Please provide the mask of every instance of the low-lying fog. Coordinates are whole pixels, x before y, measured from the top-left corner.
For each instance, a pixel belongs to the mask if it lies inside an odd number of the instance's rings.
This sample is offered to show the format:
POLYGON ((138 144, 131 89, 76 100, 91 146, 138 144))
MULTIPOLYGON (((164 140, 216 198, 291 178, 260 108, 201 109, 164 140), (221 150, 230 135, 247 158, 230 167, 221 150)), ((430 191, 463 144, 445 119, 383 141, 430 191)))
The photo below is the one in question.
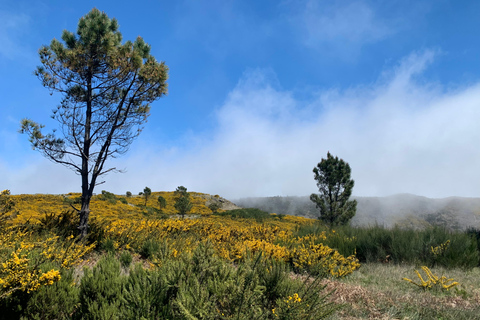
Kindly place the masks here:
MULTIPOLYGON (((376 224, 388 227, 398 224, 407 227, 420 228, 429 225, 441 225, 451 229, 480 228, 480 198, 474 198, 452 197, 435 199, 408 194, 399 194, 386 197, 351 197, 357 200, 357 212, 352 221, 352 225, 371 225, 376 224)), ((319 216, 319 211, 307 196, 301 197, 291 197, 267 197, 245 198, 233 200, 234 203, 242 207, 254 207, 271 213, 295 215, 315 218, 319 216)))

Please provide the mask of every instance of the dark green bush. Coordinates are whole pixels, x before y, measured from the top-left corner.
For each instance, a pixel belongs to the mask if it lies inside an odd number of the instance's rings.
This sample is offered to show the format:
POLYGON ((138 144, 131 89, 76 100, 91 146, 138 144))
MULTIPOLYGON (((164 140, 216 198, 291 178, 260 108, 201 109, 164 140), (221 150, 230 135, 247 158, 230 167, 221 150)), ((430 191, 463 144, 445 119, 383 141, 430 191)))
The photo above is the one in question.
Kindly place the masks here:
POLYGON ((106 201, 107 201, 113 204, 116 204, 117 200, 117 197, 113 193, 103 190, 102 191, 101 195, 99 195, 97 196, 99 200, 106 201))
POLYGON ((268 219, 273 219, 276 217, 273 215, 271 215, 267 212, 254 208, 245 208, 243 209, 239 209, 229 210, 224 212, 218 213, 216 213, 216 215, 223 216, 231 216, 232 218, 236 218, 255 219, 260 222, 265 220, 268 219))
POLYGON ((219 209, 220 209, 221 205, 217 202, 213 202, 209 204, 208 207, 212 212, 214 214, 216 214, 219 209))
POLYGON ((160 250, 160 245, 157 240, 151 239, 147 239, 143 244, 140 250, 140 254, 143 258, 148 259, 152 259, 160 250))
POLYGON ((63 196, 63 203, 69 205, 81 204, 81 196, 73 197, 63 196))
POLYGON ((112 239, 108 238, 103 240, 100 246, 101 249, 108 253, 112 253, 112 255, 115 251, 115 241, 112 239))
POLYGON ((125 319, 172 319, 171 315, 170 298, 167 294, 168 290, 168 286, 165 275, 159 272, 145 270, 139 263, 130 271, 128 279, 125 284, 123 295, 123 312, 120 318, 125 319))
POLYGON ((78 311, 75 315, 77 319, 118 319, 122 313, 123 291, 127 278, 121 275, 121 271, 120 264, 113 255, 109 254, 100 260, 92 270, 84 267, 84 274, 80 286, 79 300, 80 304, 78 311))
POLYGON ((57 214, 51 214, 47 213, 39 219, 39 231, 45 233, 52 232, 60 236, 65 237, 78 234, 79 214, 75 211, 71 210, 67 210, 57 214))
POLYGON ((49 286, 43 286, 38 290, 31 294, 22 317, 20 319, 71 319, 78 306, 80 288, 74 283, 73 270, 63 270, 61 273, 61 280, 49 286))
POLYGON ((159 206, 160 210, 166 208, 167 204, 167 203, 166 199, 163 196, 159 196, 157 199, 159 206))
POLYGON ((122 267, 127 268, 129 268, 133 260, 133 258, 129 251, 123 251, 120 255, 119 259, 122 266, 122 267))

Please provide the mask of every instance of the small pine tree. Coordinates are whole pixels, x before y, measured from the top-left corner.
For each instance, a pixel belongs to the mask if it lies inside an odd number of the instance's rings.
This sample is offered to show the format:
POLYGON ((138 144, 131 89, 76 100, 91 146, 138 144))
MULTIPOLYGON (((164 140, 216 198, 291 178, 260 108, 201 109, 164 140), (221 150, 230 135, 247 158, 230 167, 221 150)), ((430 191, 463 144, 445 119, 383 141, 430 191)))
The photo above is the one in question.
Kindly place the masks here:
POLYGON ((167 204, 167 203, 166 199, 162 196, 159 196, 158 199, 157 198, 159 204, 160 210, 164 208, 166 208, 167 204))
POLYGON ((144 196, 145 200, 145 206, 147 206, 147 202, 149 198, 150 197, 152 192, 150 188, 149 187, 145 187, 143 191, 143 193, 140 193, 144 196))
POLYGON ((13 213, 13 210, 15 206, 15 203, 10 196, 10 190, 6 189, 8 190, 3 190, 0 194, 0 226, 4 224, 8 219, 10 219, 13 213))
POLYGON ((182 219, 184 218, 185 214, 186 214, 191 210, 193 206, 190 200, 190 195, 187 191, 187 190, 188 189, 183 186, 179 186, 174 193, 175 193, 176 198, 174 207, 179 213, 182 217, 182 219))
POLYGON ((213 202, 208 205, 208 208, 213 211, 211 212, 214 213, 214 214, 218 212, 218 208, 219 210, 221 206, 218 202, 213 202))
POLYGON ((314 202, 320 211, 320 219, 330 226, 346 224, 356 213, 357 200, 349 201, 354 184, 354 180, 350 178, 351 172, 350 166, 342 159, 332 156, 328 151, 327 159, 322 159, 320 163, 313 169, 314 174, 314 178, 317 182, 317 186, 321 194, 312 194, 309 199, 314 202))

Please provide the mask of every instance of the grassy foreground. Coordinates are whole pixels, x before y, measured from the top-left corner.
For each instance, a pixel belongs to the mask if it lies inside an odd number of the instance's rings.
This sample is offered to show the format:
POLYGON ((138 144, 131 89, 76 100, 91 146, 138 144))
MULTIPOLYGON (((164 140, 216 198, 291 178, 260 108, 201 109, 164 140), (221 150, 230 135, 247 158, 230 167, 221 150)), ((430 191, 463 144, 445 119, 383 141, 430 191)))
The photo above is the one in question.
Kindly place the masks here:
POLYGON ((88 239, 80 241, 76 238, 78 218, 70 208, 78 203, 78 196, 29 195, 11 196, 6 192, 0 196, 0 311, 0 319, 323 319, 475 319, 479 313, 480 298, 479 241, 477 232, 453 232, 438 228, 419 231, 376 227, 328 229, 316 220, 271 214, 255 209, 212 212, 206 205, 216 197, 193 193, 194 213, 189 219, 179 219, 173 208, 173 193, 156 193, 147 201, 139 196, 123 197, 104 192, 92 201, 91 227, 88 239), (168 206, 162 208, 157 200, 159 195, 165 198, 168 206), (431 269, 432 280, 421 269, 422 265, 431 269), (420 270, 422 279, 417 278, 415 270, 420 270), (403 279, 413 279, 418 286, 403 279))
POLYGON ((451 319, 464 320, 479 319, 480 311, 480 268, 465 270, 458 268, 453 269, 437 268, 431 268, 432 272, 440 275, 445 274, 459 282, 459 285, 447 291, 437 290, 422 290, 403 280, 404 276, 412 279, 416 276, 414 270, 420 269, 414 266, 374 263, 363 264, 360 269, 349 276, 342 279, 324 279, 321 283, 327 285, 326 290, 333 289, 335 290, 329 300, 345 306, 330 319, 432 319, 451 319))

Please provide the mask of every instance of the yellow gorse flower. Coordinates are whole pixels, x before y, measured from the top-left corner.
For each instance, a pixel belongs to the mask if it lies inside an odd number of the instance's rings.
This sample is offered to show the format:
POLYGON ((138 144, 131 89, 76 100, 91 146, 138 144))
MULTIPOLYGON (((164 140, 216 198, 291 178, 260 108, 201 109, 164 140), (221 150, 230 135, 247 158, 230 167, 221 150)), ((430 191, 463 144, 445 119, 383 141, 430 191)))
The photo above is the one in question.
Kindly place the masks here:
POLYGON ((436 256, 441 255, 448 249, 450 242, 450 240, 447 240, 446 242, 438 246, 434 247, 432 245, 431 250, 432 254, 436 256))
POLYGON ((460 283, 454 281, 453 279, 449 279, 445 276, 439 277, 433 274, 431 270, 427 267, 423 265, 422 269, 425 273, 427 277, 425 281, 418 270, 415 270, 415 272, 420 281, 421 282, 416 282, 412 280, 407 278, 403 278, 403 280, 407 281, 425 290, 430 289, 437 286, 444 290, 448 290, 453 287, 460 283))

